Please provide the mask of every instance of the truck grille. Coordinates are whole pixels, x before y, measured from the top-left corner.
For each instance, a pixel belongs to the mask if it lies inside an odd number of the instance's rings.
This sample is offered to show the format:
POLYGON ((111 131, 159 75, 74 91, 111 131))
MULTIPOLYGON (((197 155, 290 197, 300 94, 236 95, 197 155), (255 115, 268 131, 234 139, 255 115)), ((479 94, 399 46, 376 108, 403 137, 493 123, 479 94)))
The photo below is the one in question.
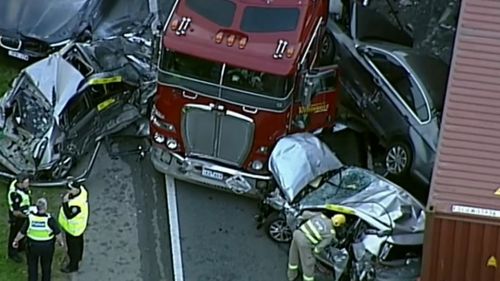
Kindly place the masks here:
POLYGON ((210 107, 201 105, 188 105, 183 108, 182 125, 182 136, 187 154, 201 157, 223 162, 232 165, 241 166, 246 159, 249 153, 253 142, 254 130, 254 122, 246 117, 230 111, 220 111, 214 110, 210 107))

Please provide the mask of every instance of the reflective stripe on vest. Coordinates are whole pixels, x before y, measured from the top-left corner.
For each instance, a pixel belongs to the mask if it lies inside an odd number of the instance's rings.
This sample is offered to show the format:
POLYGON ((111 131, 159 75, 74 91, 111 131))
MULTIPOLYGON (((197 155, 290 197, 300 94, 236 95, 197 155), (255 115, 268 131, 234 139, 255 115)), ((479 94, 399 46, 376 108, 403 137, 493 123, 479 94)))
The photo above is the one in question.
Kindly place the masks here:
POLYGON ((75 206, 80 207, 80 213, 71 219, 67 218, 64 212, 63 207, 61 207, 59 212, 58 221, 61 227, 68 233, 73 236, 78 236, 82 235, 85 230, 87 225, 89 212, 87 198, 88 200, 88 193, 82 184, 80 188, 80 194, 76 197, 69 200, 68 205, 70 209, 75 206))
POLYGON ((48 222, 50 215, 44 216, 39 216, 31 213, 28 217, 28 224, 27 237, 32 240, 37 241, 48 241, 54 238, 53 230, 49 227, 48 222))
POLYGON ((306 281, 314 281, 314 276, 310 277, 306 275, 303 275, 303 280, 306 281))
POLYGON ((13 203, 15 202, 12 202, 11 195, 12 193, 16 193, 20 195, 21 197, 20 208, 23 209, 28 209, 31 204, 30 196, 30 192, 26 193, 23 191, 17 188, 16 187, 17 180, 15 180, 10 184, 9 191, 7 194, 7 198, 10 212, 13 212, 13 203))
POLYGON ((305 235, 310 242, 314 245, 318 244, 322 239, 322 238, 318 231, 310 219, 307 222, 300 227, 300 229, 305 235))

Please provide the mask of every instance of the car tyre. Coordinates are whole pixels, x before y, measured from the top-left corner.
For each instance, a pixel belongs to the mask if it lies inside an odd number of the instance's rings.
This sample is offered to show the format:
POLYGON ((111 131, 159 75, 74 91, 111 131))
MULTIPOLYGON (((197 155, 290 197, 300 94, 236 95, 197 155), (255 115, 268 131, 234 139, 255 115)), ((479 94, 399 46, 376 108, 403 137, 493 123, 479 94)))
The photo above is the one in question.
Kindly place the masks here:
POLYGON ((411 166, 412 160, 413 155, 410 146, 403 142, 396 142, 390 145, 386 151, 385 158, 385 165, 387 172, 391 175, 399 177, 405 175, 409 172, 411 166))
POLYGON ((68 154, 65 154, 61 156, 61 157, 54 165, 52 168, 51 173, 51 178, 55 180, 56 179, 60 179, 64 178, 68 175, 72 168, 74 163, 74 157, 68 154))
POLYGON ((268 236, 274 241, 278 243, 290 243, 292 240, 293 232, 287 224, 286 219, 283 217, 278 215, 277 213, 273 213, 267 219, 265 224, 265 228, 268 236))

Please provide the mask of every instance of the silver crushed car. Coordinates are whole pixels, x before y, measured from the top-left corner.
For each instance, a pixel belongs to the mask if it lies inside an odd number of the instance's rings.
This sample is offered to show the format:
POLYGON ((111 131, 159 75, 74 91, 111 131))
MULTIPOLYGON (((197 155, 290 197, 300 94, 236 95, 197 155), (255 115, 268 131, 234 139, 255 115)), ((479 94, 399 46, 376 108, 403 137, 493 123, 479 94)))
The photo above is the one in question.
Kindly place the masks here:
POLYGON ((155 91, 155 71, 151 66, 151 41, 130 34, 87 43, 71 43, 58 52, 23 69, 13 81, 9 90, 0 100, 0 163, 6 173, 31 172, 39 180, 54 180, 66 177, 78 159, 95 146, 95 140, 122 130, 138 120, 148 109, 149 101, 155 91))
POLYGON ((304 222, 300 215, 305 211, 321 212, 329 216, 340 213, 346 215, 347 223, 345 227, 337 231, 338 244, 333 243, 316 257, 335 273, 335 280, 416 280, 420 272, 421 256, 425 223, 425 207, 405 190, 371 171, 357 167, 343 165, 333 152, 314 135, 307 133, 286 136, 278 142, 271 154, 269 168, 277 182, 277 188, 263 201, 274 211, 265 223, 268 234, 276 242, 289 242, 292 237, 292 231, 296 229, 304 222))

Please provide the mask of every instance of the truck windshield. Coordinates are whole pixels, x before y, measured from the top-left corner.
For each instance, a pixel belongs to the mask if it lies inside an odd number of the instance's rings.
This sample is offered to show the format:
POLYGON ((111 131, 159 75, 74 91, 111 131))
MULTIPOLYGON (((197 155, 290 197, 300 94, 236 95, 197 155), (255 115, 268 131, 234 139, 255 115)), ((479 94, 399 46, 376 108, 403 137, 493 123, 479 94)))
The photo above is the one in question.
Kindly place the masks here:
POLYGON ((280 99, 288 96, 293 86, 293 79, 286 77, 263 72, 255 71, 226 65, 224 73, 222 73, 222 63, 214 62, 175 52, 165 51, 164 50, 160 64, 161 70, 166 72, 175 76, 175 83, 190 88, 197 87, 195 81, 200 82, 198 87, 206 87, 202 89, 191 89, 200 92, 207 92, 206 86, 209 86, 213 93, 213 87, 237 93, 245 93, 280 99))
POLYGON ((279 8, 257 7, 248 7, 244 9, 243 17, 240 26, 241 30, 245 32, 265 33, 266 32, 287 32, 296 30, 299 21, 300 11, 296 8, 279 8))
POLYGON ((209 20, 223 27, 230 27, 233 21, 236 9, 236 4, 231 1, 227 0, 187 0, 186 3, 189 8, 200 15, 209 20))

